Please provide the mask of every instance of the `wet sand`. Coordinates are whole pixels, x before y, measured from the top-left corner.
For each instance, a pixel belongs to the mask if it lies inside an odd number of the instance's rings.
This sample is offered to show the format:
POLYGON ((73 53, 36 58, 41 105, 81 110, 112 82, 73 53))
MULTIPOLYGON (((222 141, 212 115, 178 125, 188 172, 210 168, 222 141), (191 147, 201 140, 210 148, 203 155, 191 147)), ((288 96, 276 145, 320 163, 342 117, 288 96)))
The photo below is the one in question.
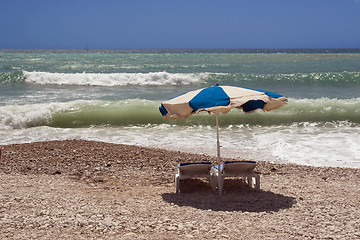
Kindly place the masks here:
POLYGON ((225 181, 223 197, 213 192, 207 180, 187 180, 181 182, 181 193, 175 195, 173 179, 174 167, 180 162, 207 161, 216 162, 215 158, 201 155, 132 146, 77 140, 68 140, 3 146, 0 162, 0 239, 7 239, 360 239, 360 190, 358 184, 360 177, 360 169, 303 166, 291 164, 275 164, 259 161, 255 171, 261 174, 261 191, 256 191, 246 186, 242 181, 231 179, 225 181))

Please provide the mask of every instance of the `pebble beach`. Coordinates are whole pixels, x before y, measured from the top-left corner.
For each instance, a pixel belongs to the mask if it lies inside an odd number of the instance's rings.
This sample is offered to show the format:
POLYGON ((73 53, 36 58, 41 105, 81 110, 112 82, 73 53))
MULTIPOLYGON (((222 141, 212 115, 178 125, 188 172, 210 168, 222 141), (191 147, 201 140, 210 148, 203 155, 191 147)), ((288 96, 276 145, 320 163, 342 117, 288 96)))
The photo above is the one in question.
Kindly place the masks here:
POLYGON ((215 162, 215 158, 204 155, 159 149, 81 140, 68 140, 6 145, 2 146, 0 165, 0 239, 7 239, 350 239, 360 239, 360 191, 358 184, 360 177, 360 168, 314 167, 291 164, 277 164, 259 161, 255 170, 261 175, 261 190, 257 191, 250 188, 240 180, 232 179, 225 180, 223 197, 213 192, 207 180, 196 179, 181 181, 181 193, 175 194, 173 178, 174 167, 180 162, 208 161, 215 162))

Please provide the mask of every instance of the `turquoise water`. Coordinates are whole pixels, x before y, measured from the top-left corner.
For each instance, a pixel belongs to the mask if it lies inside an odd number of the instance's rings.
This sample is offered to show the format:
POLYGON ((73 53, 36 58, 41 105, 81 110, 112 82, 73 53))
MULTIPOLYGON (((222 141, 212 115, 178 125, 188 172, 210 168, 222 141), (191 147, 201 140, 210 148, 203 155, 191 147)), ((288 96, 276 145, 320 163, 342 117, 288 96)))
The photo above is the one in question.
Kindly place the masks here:
POLYGON ((360 51, 355 49, 329 50, 171 50, 0 50, 0 144, 5 144, 62 139, 85 139, 163 148, 214 155, 216 150, 214 116, 200 114, 185 120, 174 121, 164 120, 158 110, 161 102, 188 91, 217 84, 239 86, 267 90, 284 95, 290 100, 288 105, 275 111, 264 113, 245 114, 241 111, 235 110, 220 117, 222 156, 295 163, 318 166, 333 166, 360 167, 360 145, 356 142, 360 131, 360 51))

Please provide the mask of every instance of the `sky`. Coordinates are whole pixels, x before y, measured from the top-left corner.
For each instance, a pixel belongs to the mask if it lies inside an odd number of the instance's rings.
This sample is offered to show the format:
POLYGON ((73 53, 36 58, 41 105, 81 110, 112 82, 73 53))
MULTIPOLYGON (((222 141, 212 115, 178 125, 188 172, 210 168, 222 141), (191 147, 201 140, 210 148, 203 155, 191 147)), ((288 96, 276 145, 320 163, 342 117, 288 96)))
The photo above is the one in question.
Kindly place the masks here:
POLYGON ((0 0, 0 48, 27 49, 127 49, 171 48, 360 48, 360 0, 0 0))

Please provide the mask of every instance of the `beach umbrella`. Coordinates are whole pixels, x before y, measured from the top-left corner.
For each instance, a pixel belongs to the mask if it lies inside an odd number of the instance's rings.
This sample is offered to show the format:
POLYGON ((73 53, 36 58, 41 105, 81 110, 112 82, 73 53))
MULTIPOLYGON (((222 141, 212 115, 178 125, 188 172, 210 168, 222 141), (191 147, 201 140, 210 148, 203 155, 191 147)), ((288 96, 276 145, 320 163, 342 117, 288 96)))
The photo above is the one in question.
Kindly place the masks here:
MULTIPOLYGON (((162 103, 159 109, 161 113, 165 118, 173 120, 180 119, 185 119, 194 114, 196 114, 202 111, 207 111, 209 114, 213 112, 216 116, 217 140, 217 157, 218 167, 221 163, 220 153, 219 130, 218 116, 220 113, 225 114, 234 108, 241 109, 247 113, 253 112, 259 109, 266 111, 270 111, 276 109, 285 105, 288 100, 283 96, 272 92, 254 89, 231 86, 222 86, 216 85, 210 87, 191 91, 162 103)), ((218 182, 220 185, 221 175, 218 173, 218 182)), ((220 190, 219 193, 221 195, 220 190)))

